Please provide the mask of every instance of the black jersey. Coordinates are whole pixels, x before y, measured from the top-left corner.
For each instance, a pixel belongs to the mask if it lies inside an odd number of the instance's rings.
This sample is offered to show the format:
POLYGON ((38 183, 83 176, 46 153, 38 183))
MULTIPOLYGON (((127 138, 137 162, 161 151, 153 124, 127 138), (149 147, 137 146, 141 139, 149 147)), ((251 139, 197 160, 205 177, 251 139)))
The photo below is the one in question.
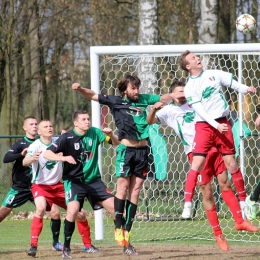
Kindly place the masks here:
POLYGON ((22 162, 24 158, 21 154, 22 151, 35 141, 35 139, 30 139, 26 137, 24 137, 24 138, 16 142, 5 155, 3 159, 3 163, 7 163, 15 161, 12 171, 12 186, 16 188, 23 188, 27 189, 31 187, 31 177, 30 170, 31 168, 27 166, 25 168, 22 163, 22 162))
POLYGON ((146 119, 147 116, 146 109, 148 105, 152 105, 160 101, 160 96, 151 94, 140 94, 138 101, 134 102, 130 102, 122 97, 118 96, 108 95, 104 95, 98 94, 99 103, 102 104, 107 105, 110 109, 115 121, 116 126, 118 130, 118 139, 121 140, 125 138, 135 140, 140 140, 145 139, 149 137, 149 128, 146 119))
POLYGON ((46 149, 52 151, 55 153, 63 152, 63 156, 72 156, 78 164, 70 164, 64 161, 63 176, 63 180, 71 180, 72 182, 83 183, 89 183, 94 182, 101 179, 101 176, 98 165, 98 145, 105 141, 109 141, 110 138, 103 133, 100 129, 91 126, 85 135, 81 135, 76 132, 75 129, 69 131, 59 137, 56 142, 46 149))

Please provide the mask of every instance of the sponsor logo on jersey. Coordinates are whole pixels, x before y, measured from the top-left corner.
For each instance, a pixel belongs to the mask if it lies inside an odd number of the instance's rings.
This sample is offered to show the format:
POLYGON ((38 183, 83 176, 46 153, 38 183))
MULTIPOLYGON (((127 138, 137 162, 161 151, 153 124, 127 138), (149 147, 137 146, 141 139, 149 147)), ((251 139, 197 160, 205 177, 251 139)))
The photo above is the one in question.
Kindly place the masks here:
POLYGON ((74 143, 74 146, 75 150, 79 150, 80 146, 80 144, 78 143, 74 143))
POLYGON ((128 114, 134 116, 138 116, 144 113, 144 112, 141 108, 135 107, 130 106, 129 109, 130 110, 125 112, 128 114))
POLYGON ((73 136, 68 136, 67 139, 73 139, 73 136))
POLYGON ((207 99, 211 97, 215 90, 216 89, 212 86, 210 86, 206 88, 205 89, 202 93, 202 95, 203 99, 207 99))
POLYGON ((123 105, 127 105, 129 103, 122 103, 123 105))

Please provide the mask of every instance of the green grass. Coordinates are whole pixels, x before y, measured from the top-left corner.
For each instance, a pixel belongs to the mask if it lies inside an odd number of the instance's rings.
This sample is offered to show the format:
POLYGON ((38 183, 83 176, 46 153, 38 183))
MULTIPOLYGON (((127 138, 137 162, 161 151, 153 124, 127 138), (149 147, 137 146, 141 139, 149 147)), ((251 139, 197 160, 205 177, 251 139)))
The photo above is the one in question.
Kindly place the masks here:
MULTIPOLYGON (((168 243, 181 244, 212 244, 213 238, 212 233, 206 220, 181 221, 167 221, 163 222, 159 221, 144 222, 136 221, 132 233, 132 237, 135 241, 135 244, 151 243, 170 244, 168 243), (184 232, 188 230, 187 234, 184 232)), ((31 220, 4 220, 0 225, 0 252, 3 252, 28 249, 30 242, 30 230, 31 220)), ((242 240, 243 242, 250 241, 249 246, 253 242, 258 242, 258 235, 238 232, 234 229, 233 222, 228 219, 221 219, 221 225, 230 244, 240 244, 242 240), (229 230, 228 234, 224 231, 228 229, 229 230)), ((94 228, 94 219, 90 219, 89 222, 92 232, 92 240, 96 246, 104 245, 111 246, 115 246, 113 235, 113 221, 109 218, 105 220, 105 229, 104 240, 95 241, 94 228)), ((51 245, 52 241, 51 232, 49 226, 51 220, 44 220, 44 226, 39 241, 39 246, 46 246, 51 245)), ((81 238, 78 233, 76 227, 72 240, 72 245, 82 245, 81 238)), ((60 240, 63 241, 62 231, 60 240)))

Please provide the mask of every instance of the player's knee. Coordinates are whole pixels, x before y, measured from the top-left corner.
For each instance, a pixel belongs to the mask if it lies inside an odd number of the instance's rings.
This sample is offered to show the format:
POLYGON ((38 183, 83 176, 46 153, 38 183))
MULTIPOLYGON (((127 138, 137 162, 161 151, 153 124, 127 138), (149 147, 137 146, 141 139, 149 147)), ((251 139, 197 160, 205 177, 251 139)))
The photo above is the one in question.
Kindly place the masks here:
POLYGON ((209 201, 212 200, 213 194, 212 190, 211 185, 207 184, 205 185, 201 185, 200 188, 201 191, 203 196, 203 200, 209 201))
POLYGON ((0 209, 0 222, 1 222, 9 215, 12 210, 11 208, 3 207, 1 208, 0 209))

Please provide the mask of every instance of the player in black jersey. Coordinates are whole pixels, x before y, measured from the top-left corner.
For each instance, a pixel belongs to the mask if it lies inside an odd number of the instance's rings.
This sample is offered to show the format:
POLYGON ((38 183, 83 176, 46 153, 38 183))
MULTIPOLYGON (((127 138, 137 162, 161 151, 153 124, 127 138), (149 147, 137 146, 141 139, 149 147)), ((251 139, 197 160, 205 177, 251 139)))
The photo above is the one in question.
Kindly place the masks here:
MULTIPOLYGON (((13 208, 20 207, 28 201, 34 202, 34 200, 31 191, 31 181, 30 168, 23 166, 22 162, 27 152, 29 145, 34 142, 37 134, 37 121, 35 117, 29 116, 24 119, 23 128, 25 132, 25 136, 20 140, 15 143, 5 155, 2 162, 7 163, 14 162, 12 173, 12 186, 9 190, 2 203, 0 210, 0 222, 4 220, 11 212, 13 208)), ((53 235, 53 249, 59 251, 61 250, 61 244, 59 243, 60 219, 60 215, 58 207, 54 204, 50 212, 51 216, 51 228, 53 235)))
POLYGON ((116 169, 117 185, 117 189, 114 202, 116 222, 115 227, 115 240, 120 246, 124 246, 124 252, 129 255, 136 255, 137 253, 130 243, 130 232, 136 213, 139 195, 143 183, 146 178, 148 165, 148 151, 147 140, 149 136, 149 127, 146 121, 147 114, 146 109, 148 105, 152 105, 159 101, 166 103, 170 103, 174 99, 178 98, 174 93, 166 94, 162 96, 151 94, 140 94, 139 89, 141 82, 138 76, 126 75, 118 82, 117 87, 120 93, 120 96, 97 94, 92 90, 81 87, 79 83, 74 83, 71 88, 77 91, 85 98, 91 100, 96 101, 109 107, 114 118, 119 133, 118 138, 121 144, 117 147, 116 169), (126 208, 126 218, 124 222, 123 213, 126 208))
POLYGON ((86 197, 94 210, 96 205, 103 207, 114 217, 114 197, 102 181, 98 165, 98 146, 103 142, 107 142, 111 144, 119 144, 117 137, 113 135, 112 130, 108 128, 103 130, 103 133, 100 129, 90 126, 90 118, 87 112, 79 110, 74 113, 73 117, 74 129, 66 132, 57 139, 57 141, 47 148, 47 150, 43 153, 43 157, 52 161, 60 161, 64 162, 63 167, 63 181, 67 206, 67 211, 64 223, 64 235, 65 239, 64 243, 63 258, 68 259, 72 258, 70 246, 71 240, 75 227, 75 222, 78 212, 83 208, 84 200, 86 197), (62 157, 59 153, 63 153, 62 157))

